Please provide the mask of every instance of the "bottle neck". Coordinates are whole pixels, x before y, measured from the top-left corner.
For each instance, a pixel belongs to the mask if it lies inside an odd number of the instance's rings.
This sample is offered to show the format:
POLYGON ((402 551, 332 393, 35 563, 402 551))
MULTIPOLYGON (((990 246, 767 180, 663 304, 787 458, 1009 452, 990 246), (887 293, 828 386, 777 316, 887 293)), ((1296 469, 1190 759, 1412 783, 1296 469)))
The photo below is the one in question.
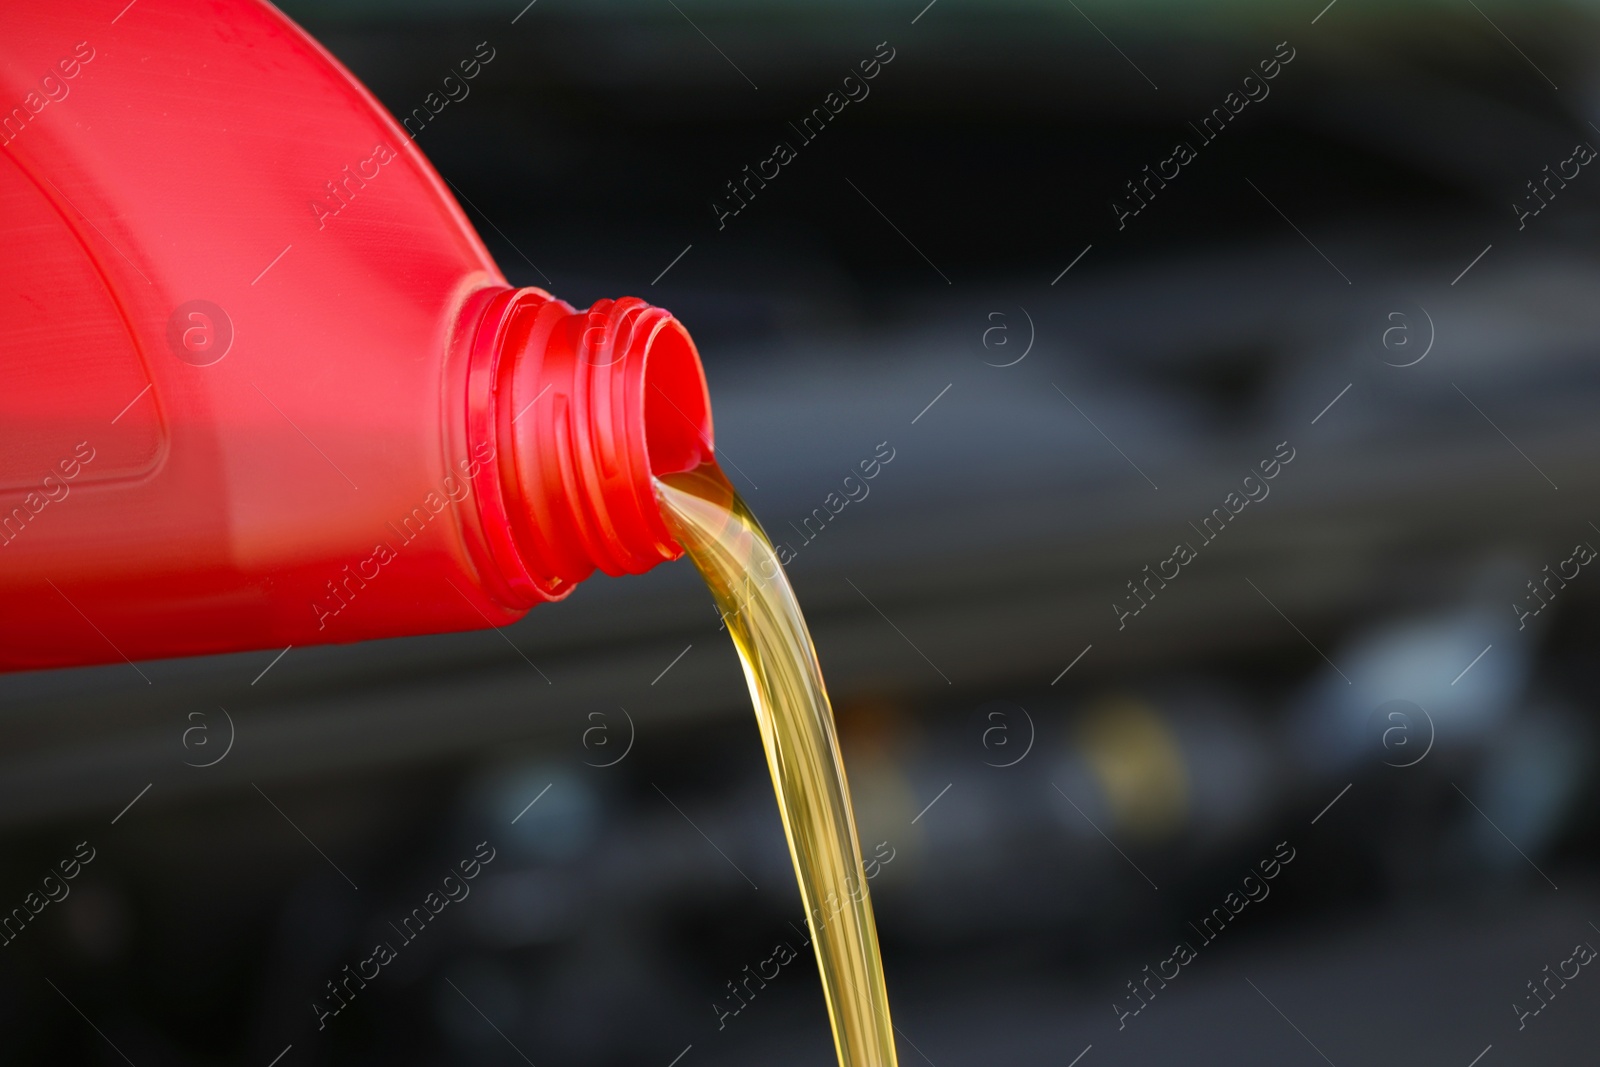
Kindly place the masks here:
POLYGON ((652 478, 688 470, 713 457, 712 425, 707 387, 697 351, 685 328, 667 312, 635 298, 601 301, 582 313, 538 288, 523 288, 495 294, 480 316, 469 362, 467 434, 493 585, 511 607, 561 598, 596 569, 611 575, 640 573, 683 554, 659 510, 652 478))

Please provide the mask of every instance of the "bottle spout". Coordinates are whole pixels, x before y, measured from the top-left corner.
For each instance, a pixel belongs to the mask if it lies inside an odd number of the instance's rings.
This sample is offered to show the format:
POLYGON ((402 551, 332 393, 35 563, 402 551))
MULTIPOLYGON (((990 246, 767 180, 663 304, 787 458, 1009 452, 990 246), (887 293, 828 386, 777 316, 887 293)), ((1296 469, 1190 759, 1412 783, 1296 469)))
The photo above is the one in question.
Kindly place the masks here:
POLYGON ((469 371, 468 430, 475 456, 488 456, 473 478, 494 568, 517 606, 559 598, 596 569, 611 575, 640 573, 683 554, 657 503, 653 478, 693 469, 714 456, 713 431, 708 391, 698 352, 686 329, 669 313, 635 298, 600 301, 582 312, 536 288, 504 292, 491 301, 480 321, 469 371))

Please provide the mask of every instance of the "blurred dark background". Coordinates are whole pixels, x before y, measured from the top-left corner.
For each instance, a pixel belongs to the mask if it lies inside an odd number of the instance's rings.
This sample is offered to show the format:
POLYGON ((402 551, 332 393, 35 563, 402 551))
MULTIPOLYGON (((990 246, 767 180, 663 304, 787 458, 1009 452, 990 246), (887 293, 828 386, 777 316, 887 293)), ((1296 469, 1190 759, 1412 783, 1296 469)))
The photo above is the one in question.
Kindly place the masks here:
MULTIPOLYGON (((399 118, 427 110, 411 127, 514 283, 543 285, 575 304, 632 293, 674 310, 697 337, 712 385, 719 452, 774 538, 785 540, 836 705, 872 885, 904 1064, 1556 1064, 1590 1062, 1599 989, 1574 946, 1600 941, 1595 774, 1600 579, 1584 563, 1600 543, 1599 178, 1569 159, 1600 140, 1595 8, 1547 3, 1121 4, 544 0, 531 4, 350 1, 287 6, 399 118), (810 144, 792 129, 866 60, 893 56, 810 144), (781 140, 797 155, 720 226, 715 204, 781 140), (1120 227, 1114 207, 1183 140, 1196 155, 1120 227), (1268 90, 1208 141, 1194 128, 1233 92, 1268 90), (865 500, 838 505, 845 474, 887 454, 865 500), (492 53, 461 97, 433 111, 459 61, 492 53), (1181 542, 1195 553, 1176 578, 1144 584, 1181 542), (1238 512, 1211 541, 1200 526, 1219 507, 1238 512), (1244 79, 1289 54, 1268 83, 1244 79)), ((125 666, 0 678, 0 904, 16 905, 83 840, 95 853, 69 893, 0 950, 0 1062, 139 1064, 828 1064, 825 1009, 808 955, 764 985, 747 980, 802 919, 764 762, 734 654, 692 569, 684 561, 635 579, 590 581, 569 600, 496 632, 147 664, 148 688, 125 666), (485 840, 495 857, 454 903, 319 1031, 316 1004, 485 840)))

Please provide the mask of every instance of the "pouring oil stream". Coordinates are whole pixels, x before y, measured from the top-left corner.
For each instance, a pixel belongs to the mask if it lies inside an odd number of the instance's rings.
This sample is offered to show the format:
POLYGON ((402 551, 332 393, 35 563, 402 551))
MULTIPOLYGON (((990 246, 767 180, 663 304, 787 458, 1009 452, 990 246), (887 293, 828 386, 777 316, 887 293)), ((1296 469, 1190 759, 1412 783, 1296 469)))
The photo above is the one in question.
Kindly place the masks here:
POLYGON ((830 704, 812 642, 796 598, 765 532, 716 463, 708 462, 691 471, 657 478, 656 493, 670 526, 710 589, 736 646, 748 684, 818 962, 840 1067, 898 1067, 873 915, 830 704))

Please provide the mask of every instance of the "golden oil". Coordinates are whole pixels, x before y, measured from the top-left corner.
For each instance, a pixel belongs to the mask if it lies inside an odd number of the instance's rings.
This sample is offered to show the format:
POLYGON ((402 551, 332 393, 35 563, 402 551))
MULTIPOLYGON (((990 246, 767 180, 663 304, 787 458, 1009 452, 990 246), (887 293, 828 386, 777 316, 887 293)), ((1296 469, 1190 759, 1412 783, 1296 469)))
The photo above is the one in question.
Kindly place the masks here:
POLYGON ((874 920, 829 698, 805 621, 769 538, 722 471, 711 461, 691 471, 657 479, 657 495, 673 531, 711 590, 738 651, 749 688, 817 958, 840 1067, 895 1067, 897 1061, 874 920))

